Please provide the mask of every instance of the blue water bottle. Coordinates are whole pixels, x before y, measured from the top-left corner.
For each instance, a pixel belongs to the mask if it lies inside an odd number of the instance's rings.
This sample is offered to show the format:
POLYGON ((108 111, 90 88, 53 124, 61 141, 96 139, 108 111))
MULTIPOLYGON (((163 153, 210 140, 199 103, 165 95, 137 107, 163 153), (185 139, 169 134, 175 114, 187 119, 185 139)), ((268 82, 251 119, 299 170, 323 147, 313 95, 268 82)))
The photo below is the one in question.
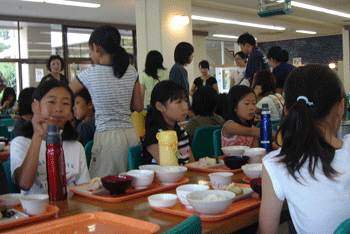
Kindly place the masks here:
POLYGON ((266 149, 266 152, 270 152, 272 149, 272 127, 270 118, 270 111, 268 105, 269 104, 264 103, 266 104, 262 104, 261 116, 260 129, 260 141, 261 147, 262 147, 266 149))

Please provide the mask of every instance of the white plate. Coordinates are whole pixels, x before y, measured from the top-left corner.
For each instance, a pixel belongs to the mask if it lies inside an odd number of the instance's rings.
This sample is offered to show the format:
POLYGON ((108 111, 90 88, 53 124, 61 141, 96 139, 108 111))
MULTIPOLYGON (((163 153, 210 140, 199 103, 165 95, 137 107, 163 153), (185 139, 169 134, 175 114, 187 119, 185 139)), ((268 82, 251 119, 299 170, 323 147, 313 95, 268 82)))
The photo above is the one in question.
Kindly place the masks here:
POLYGON ((89 189, 89 184, 85 184, 87 185, 83 185, 72 189, 73 190, 89 194, 98 195, 96 194, 101 194, 110 193, 106 189, 102 187, 101 189, 95 190, 93 191, 89 189))
POLYGON ((234 202, 245 199, 251 197, 254 192, 251 188, 242 187, 236 186, 242 189, 243 190, 243 194, 235 197, 233 200, 233 202, 234 202))
POLYGON ((206 166, 199 165, 199 162, 195 162, 189 163, 186 164, 187 167, 205 168, 216 169, 216 168, 220 168, 225 166, 225 164, 223 160, 219 160, 219 163, 215 165, 204 167, 206 166))
POLYGON ((2 217, 4 218, 0 219, 0 224, 6 223, 8 222, 15 221, 21 219, 27 218, 30 216, 26 214, 14 209, 10 209, 10 211, 15 211, 15 215, 10 217, 11 218, 2 217))

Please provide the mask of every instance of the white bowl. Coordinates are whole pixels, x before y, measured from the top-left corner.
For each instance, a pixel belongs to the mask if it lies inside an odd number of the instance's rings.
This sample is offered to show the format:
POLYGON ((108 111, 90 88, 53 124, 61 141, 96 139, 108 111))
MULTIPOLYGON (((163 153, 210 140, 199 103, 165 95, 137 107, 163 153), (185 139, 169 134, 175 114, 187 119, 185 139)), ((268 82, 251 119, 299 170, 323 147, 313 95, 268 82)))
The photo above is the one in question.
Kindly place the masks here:
POLYGON ((230 206, 233 201, 234 197, 235 199, 235 195, 233 192, 221 190, 209 190, 205 191, 199 191, 188 194, 186 197, 195 210, 202 215, 215 215, 219 214, 223 212, 230 206), (214 195, 225 198, 224 200, 214 201, 204 201, 202 200, 210 195, 214 195))
POLYGON ((31 195, 26 195, 20 198, 20 202, 21 202, 24 213, 31 215, 39 215, 44 213, 46 209, 47 203, 48 205, 48 200, 49 196, 45 194, 29 194, 31 195))
POLYGON ((157 165, 158 164, 147 164, 145 165, 140 165, 139 168, 141 170, 153 170, 153 171, 161 166, 157 165))
POLYGON ((135 188, 136 189, 144 189, 148 187, 153 181, 154 177, 154 171, 152 170, 130 170, 132 171, 128 171, 126 174, 131 176, 133 177, 132 184, 135 188))
POLYGON ((262 159, 265 155, 266 153, 266 149, 264 148, 249 148, 251 149, 246 149, 243 154, 244 156, 248 156, 250 158, 248 162, 248 164, 259 163, 260 163, 262 159))
POLYGON ((187 209, 193 209, 193 208, 188 201, 186 197, 187 194, 197 191, 202 191, 209 190, 209 186, 205 185, 195 184, 184 184, 186 185, 182 185, 176 188, 176 192, 179 200, 187 209))
POLYGON ((224 155, 229 156, 235 156, 242 155, 244 153, 245 149, 249 149, 251 147, 245 146, 226 146, 221 148, 224 154, 224 155))
POLYGON ((148 201, 151 206, 158 207, 170 207, 175 205, 177 201, 177 196, 174 194, 168 193, 164 193, 162 194, 158 194, 152 195, 148 197, 148 201))
POLYGON ((0 150, 3 150, 6 144, 5 142, 0 142, 0 150))
POLYGON ((19 193, 14 193, 10 194, 6 194, 0 195, 0 206, 1 206, 5 205, 6 207, 11 208, 15 207, 21 204, 21 203, 19 199, 20 198, 22 197, 25 196, 19 193))
POLYGON ((178 181, 183 177, 187 170, 187 168, 182 166, 160 166, 160 168, 155 169, 155 173, 158 180, 161 181, 162 185, 170 185, 174 184, 178 181))
POLYGON ((230 184, 232 179, 233 173, 227 172, 216 172, 214 173, 210 173, 209 176, 213 189, 219 189, 223 186, 229 185, 230 184))
POLYGON ((246 176, 250 178, 250 179, 259 178, 261 177, 262 169, 262 163, 256 163, 254 164, 247 164, 242 166, 241 168, 246 176))

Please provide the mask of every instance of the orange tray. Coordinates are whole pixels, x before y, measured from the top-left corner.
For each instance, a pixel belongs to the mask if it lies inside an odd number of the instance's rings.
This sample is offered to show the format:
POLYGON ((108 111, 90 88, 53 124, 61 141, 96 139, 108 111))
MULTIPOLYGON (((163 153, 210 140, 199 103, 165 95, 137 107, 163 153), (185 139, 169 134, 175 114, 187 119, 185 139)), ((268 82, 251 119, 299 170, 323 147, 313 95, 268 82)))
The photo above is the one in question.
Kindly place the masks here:
MULTIPOLYGON (((239 168, 239 169, 232 170, 224 164, 223 165, 222 167, 216 168, 208 168, 198 167, 196 164, 199 162, 191 162, 193 163, 188 163, 183 166, 187 167, 190 170, 204 172, 210 173, 217 172, 226 172, 237 173, 242 172, 242 169, 239 168)), ((223 160, 224 156, 219 156, 219 159, 223 160)))
POLYGON ((249 184, 250 182, 250 178, 246 176, 242 179, 243 181, 244 182, 249 184))
MULTIPOLYGON (((260 199, 252 198, 249 197, 232 203, 228 208, 227 210, 222 213, 218 215, 200 215, 199 213, 194 210, 188 210, 182 203, 178 202, 172 207, 167 208, 159 207, 153 207, 148 204, 148 206, 157 211, 185 217, 189 217, 195 214, 199 215, 202 221, 217 221, 225 219, 239 214, 252 209, 260 206, 261 201, 260 199)), ((250 188, 250 186, 245 184, 236 184, 237 186, 250 188)))
POLYGON ((39 224, 28 227, 15 230, 10 232, 13 234, 33 233, 50 234, 56 233, 63 234, 77 233, 81 234, 86 233, 86 234, 91 233, 140 233, 148 234, 155 233, 160 230, 160 226, 156 224, 132 218, 106 212, 90 212, 63 218, 39 224))
MULTIPOLYGON (((8 228, 16 227, 17 226, 22 225, 33 222, 42 220, 47 219, 55 215, 59 210, 59 208, 55 206, 49 205, 47 205, 46 210, 43 214, 34 216, 29 216, 31 217, 16 220, 9 222, 5 222, 7 223, 0 224, 0 230, 8 228)), ((22 206, 19 206, 14 208, 15 209, 23 213, 24 213, 22 206)))
POLYGON ((183 178, 176 183, 172 185, 163 186, 158 180, 156 180, 146 189, 139 190, 135 190, 133 187, 126 190, 127 191, 123 194, 118 195, 114 197, 109 194, 108 192, 101 194, 90 194, 76 190, 74 189, 81 186, 85 186, 89 183, 76 186, 70 188, 68 189, 77 195, 83 196, 94 199, 99 200, 106 202, 120 202, 140 197, 156 193, 173 188, 175 188, 179 186, 180 185, 185 184, 189 182, 189 178, 183 178))

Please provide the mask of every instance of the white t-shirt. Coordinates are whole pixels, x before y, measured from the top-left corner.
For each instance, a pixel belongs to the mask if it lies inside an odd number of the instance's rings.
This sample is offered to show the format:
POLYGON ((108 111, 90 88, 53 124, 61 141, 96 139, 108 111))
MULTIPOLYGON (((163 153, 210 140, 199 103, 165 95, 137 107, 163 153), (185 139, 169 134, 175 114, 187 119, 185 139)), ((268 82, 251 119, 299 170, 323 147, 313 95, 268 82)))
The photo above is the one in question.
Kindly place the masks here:
POLYGON ((275 94, 271 94, 261 99, 256 105, 259 109, 262 109, 262 104, 267 103, 269 107, 271 118, 271 120, 281 120, 282 112, 283 110, 284 100, 281 94, 277 93, 275 94))
MULTIPOLYGON (((89 182, 91 181, 87 166, 86 161, 85 151, 80 142, 76 141, 63 141, 63 149, 65 158, 66 174, 67 186, 68 188, 72 186, 89 182)), ((36 193, 44 194, 48 193, 47 181, 46 164, 46 142, 42 140, 39 156, 38 169, 36 178, 33 185, 29 191, 20 191, 25 194, 38 194, 36 193)), ((31 139, 20 136, 15 138, 11 142, 10 154, 11 160, 11 170, 12 180, 15 181, 14 176, 14 172, 17 168, 21 166, 26 156, 28 150, 31 143, 31 139)))
POLYGON ((230 79, 235 81, 235 86, 240 85, 245 85, 249 87, 250 87, 250 84, 248 80, 242 78, 244 78, 245 71, 245 67, 238 67, 236 70, 232 71, 230 75, 230 79))
POLYGON ((306 233, 329 234, 334 232, 335 230, 342 222, 350 217, 350 135, 346 135, 343 140, 343 147, 335 152, 335 156, 331 165, 339 174, 333 181, 325 177, 319 164, 315 171, 315 176, 316 180, 311 177, 308 171, 308 161, 304 164, 300 171, 303 176, 303 180, 299 175, 299 180, 302 184, 298 183, 287 171, 284 164, 278 163, 279 158, 274 156, 280 153, 280 150, 272 152, 263 158, 263 163, 272 181, 274 191, 280 200, 286 199, 288 204, 289 209, 292 220, 297 233, 306 233))
POLYGON ((83 71, 76 76, 82 84, 87 88, 91 96, 95 111, 95 117, 96 131, 103 131, 121 128, 133 128, 133 125, 131 121, 131 114, 130 105, 135 82, 137 81, 138 75, 134 67, 130 65, 123 76, 120 78, 115 77, 113 71, 113 67, 106 65, 96 65, 83 71))

